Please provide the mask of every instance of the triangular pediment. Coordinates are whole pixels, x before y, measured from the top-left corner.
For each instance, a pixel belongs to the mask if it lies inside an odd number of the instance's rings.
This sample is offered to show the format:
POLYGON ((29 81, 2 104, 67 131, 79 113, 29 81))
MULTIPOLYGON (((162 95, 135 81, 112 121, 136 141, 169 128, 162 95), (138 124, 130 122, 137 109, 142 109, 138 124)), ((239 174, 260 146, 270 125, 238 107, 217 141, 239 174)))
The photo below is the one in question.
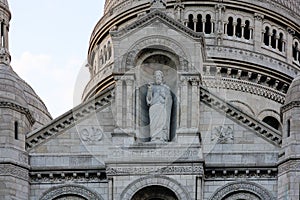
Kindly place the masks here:
POLYGON ((113 37, 122 37, 127 35, 134 31, 146 26, 154 23, 158 23, 158 22, 165 25, 169 28, 174 29, 187 35, 192 38, 200 40, 203 43, 204 34, 202 33, 196 32, 187 27, 180 22, 170 17, 159 9, 157 9, 147 14, 131 24, 119 30, 110 32, 113 37))
POLYGON ((271 127, 252 116, 251 116, 235 106, 214 94, 212 93, 207 89, 202 86, 201 87, 201 102, 208 106, 212 108, 234 122, 254 133, 259 137, 260 137, 266 141, 278 147, 280 147, 282 142, 282 137, 280 132, 271 127))
POLYGON ((64 133, 68 130, 76 126, 84 120, 92 118, 95 113, 99 112, 107 108, 111 103, 113 97, 112 92, 114 87, 110 87, 105 90, 95 97, 81 104, 57 118, 50 122, 51 123, 32 132, 27 135, 26 140, 26 149, 29 151, 43 144, 64 133))

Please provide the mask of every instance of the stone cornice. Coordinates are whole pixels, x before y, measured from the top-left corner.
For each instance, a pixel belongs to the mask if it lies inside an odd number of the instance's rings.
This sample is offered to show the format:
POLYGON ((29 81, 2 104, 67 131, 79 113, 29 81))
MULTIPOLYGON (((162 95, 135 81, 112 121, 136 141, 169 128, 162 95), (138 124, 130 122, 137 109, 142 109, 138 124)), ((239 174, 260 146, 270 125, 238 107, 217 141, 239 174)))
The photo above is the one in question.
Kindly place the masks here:
POLYGON ((120 37, 137 28, 141 26, 147 22, 155 18, 161 19, 161 20, 167 24, 172 26, 182 31, 195 38, 201 39, 201 42, 204 38, 204 34, 203 33, 199 33, 192 30, 185 26, 181 23, 170 17, 168 15, 161 11, 157 9, 153 11, 134 22, 130 25, 120 30, 116 31, 112 31, 110 32, 112 36, 116 37, 120 37))
POLYGON ((32 149, 48 140, 58 134, 66 130, 71 127, 77 122, 84 119, 96 111, 105 107, 110 104, 113 97, 112 92, 113 86, 103 91, 97 96, 67 112, 63 115, 54 120, 49 124, 28 134, 26 140, 26 149, 30 151, 32 149))
POLYGON ((253 131, 258 135, 267 141, 279 147, 281 146, 282 141, 282 137, 279 131, 276 130, 268 126, 254 118, 250 116, 234 106, 222 99, 213 94, 206 89, 202 86, 201 87, 201 101, 210 107, 223 114, 227 117, 237 122, 241 125, 252 131, 253 131))
POLYGON ((210 179, 217 180, 226 178, 227 180, 231 179, 235 179, 239 178, 243 179, 248 178, 246 179, 252 178, 256 178, 265 179, 263 178, 269 179, 274 178, 272 179, 277 179, 278 171, 277 166, 269 167, 260 166, 248 167, 216 167, 213 166, 209 167, 205 167, 205 177, 206 179, 210 179))
POLYGON ((0 108, 7 108, 12 109, 25 115, 27 118, 30 124, 33 125, 35 122, 35 120, 31 114, 29 110, 29 109, 23 107, 17 104, 10 102, 0 102, 0 108))
POLYGON ((203 77, 203 82, 206 87, 213 88, 219 88, 217 87, 228 89, 240 91, 260 96, 270 99, 277 102, 281 104, 283 104, 285 100, 285 94, 272 88, 268 87, 248 81, 241 80, 230 78, 223 78, 219 81, 214 77, 203 77))
POLYGON ((87 182, 92 183, 96 182, 98 183, 101 181, 106 181, 106 179, 105 170, 89 170, 91 169, 83 170, 76 170, 52 171, 48 169, 46 170, 48 171, 33 171, 29 172, 30 182, 30 183, 35 184, 35 183, 39 184, 44 183, 66 183, 71 182, 69 183, 78 182, 87 182))
POLYGON ((281 107, 281 111, 282 113, 286 112, 291 109, 296 107, 300 108, 300 100, 298 101, 294 101, 284 105, 285 106, 281 107))

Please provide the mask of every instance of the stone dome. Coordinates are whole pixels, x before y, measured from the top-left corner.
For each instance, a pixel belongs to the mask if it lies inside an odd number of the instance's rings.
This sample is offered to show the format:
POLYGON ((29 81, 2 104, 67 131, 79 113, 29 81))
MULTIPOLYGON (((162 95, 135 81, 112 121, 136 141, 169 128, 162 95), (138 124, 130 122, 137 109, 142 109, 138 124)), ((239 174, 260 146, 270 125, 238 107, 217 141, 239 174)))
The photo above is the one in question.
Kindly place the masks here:
POLYGON ((292 102, 300 101, 300 75, 298 75, 293 81, 286 95, 286 99, 285 104, 288 104, 292 102))
POLYGON ((33 129, 38 128, 48 123, 52 119, 45 105, 42 101, 30 86, 16 74, 10 66, 1 62, 0 67, 0 102, 6 103, 10 103, 15 104, 29 110, 32 116, 35 120, 35 124, 33 125, 33 129))
POLYGON ((3 102, 7 102, 16 104, 23 107, 24 108, 28 108, 28 106, 24 90, 18 78, 11 68, 11 67, 4 64, 0 64, 0 101, 3 102))

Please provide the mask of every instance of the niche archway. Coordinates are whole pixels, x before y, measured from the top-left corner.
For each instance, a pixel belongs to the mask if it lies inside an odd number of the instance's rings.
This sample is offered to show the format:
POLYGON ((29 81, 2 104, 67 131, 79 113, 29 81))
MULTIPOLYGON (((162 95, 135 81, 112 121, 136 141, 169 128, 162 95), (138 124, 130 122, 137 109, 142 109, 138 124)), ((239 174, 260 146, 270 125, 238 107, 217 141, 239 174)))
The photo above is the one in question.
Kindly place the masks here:
POLYGON ((147 200, 179 200, 175 193, 171 190, 168 188, 162 186, 154 185, 152 186, 150 186, 143 188, 134 194, 134 195, 131 200, 142 200, 140 199, 147 200))
POLYGON ((170 88, 172 96, 173 103, 171 111, 170 130, 170 137, 169 141, 171 141, 175 138, 177 119, 177 99, 176 95, 178 90, 177 83, 178 85, 178 77, 177 70, 180 65, 179 57, 172 53, 164 49, 146 48, 141 51, 138 55, 136 59, 136 70, 137 68, 136 77, 138 86, 136 110, 137 121, 139 129, 139 135, 137 135, 139 141, 146 142, 150 140, 150 130, 149 123, 150 125, 149 112, 149 107, 146 102, 147 86, 150 83, 154 81, 153 78, 154 71, 161 70, 164 74, 164 81, 166 85, 170 88))

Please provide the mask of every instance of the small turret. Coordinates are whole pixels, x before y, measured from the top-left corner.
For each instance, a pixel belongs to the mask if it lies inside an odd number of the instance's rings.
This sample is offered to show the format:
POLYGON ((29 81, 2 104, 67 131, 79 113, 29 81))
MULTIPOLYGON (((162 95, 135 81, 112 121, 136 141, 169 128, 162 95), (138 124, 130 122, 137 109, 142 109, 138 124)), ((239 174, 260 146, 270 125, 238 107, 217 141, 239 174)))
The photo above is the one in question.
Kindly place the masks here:
POLYGON ((25 149, 25 141, 26 135, 31 129, 35 121, 30 112, 24 88, 20 79, 10 66, 10 60, 8 36, 9 26, 9 22, 11 17, 8 5, 7 0, 0 0, 0 172, 0 199, 28 199, 29 191, 29 185, 28 172, 29 168, 28 161, 28 154, 25 149))
POLYGON ((278 190, 278 199, 282 199, 299 200, 300 198, 299 194, 300 194, 299 188, 300 180, 300 168, 297 166, 300 166, 300 75, 293 80, 293 81, 287 93, 286 98, 285 105, 281 108, 283 123, 283 134, 282 151, 280 159, 279 169, 278 190))

